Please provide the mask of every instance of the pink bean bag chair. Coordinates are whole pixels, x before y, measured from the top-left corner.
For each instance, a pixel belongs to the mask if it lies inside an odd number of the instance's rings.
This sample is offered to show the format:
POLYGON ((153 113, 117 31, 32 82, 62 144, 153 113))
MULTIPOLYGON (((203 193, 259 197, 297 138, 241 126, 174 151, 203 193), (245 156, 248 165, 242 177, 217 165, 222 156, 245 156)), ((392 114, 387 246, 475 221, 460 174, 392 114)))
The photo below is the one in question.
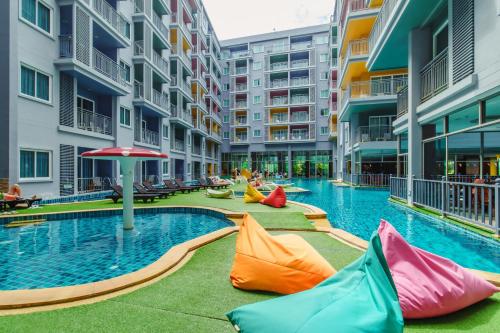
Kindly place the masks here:
POLYGON ((267 198, 261 200, 260 203, 262 204, 271 206, 277 208, 281 208, 285 206, 286 206, 286 200, 287 200, 285 192, 282 187, 279 186, 269 194, 267 198))
POLYGON ((436 317, 448 314, 462 309, 489 297, 499 291, 494 285, 479 277, 448 259, 438 256, 408 244, 400 234, 387 222, 382 220, 378 230, 384 254, 397 290, 400 304, 404 318, 411 319, 436 317))

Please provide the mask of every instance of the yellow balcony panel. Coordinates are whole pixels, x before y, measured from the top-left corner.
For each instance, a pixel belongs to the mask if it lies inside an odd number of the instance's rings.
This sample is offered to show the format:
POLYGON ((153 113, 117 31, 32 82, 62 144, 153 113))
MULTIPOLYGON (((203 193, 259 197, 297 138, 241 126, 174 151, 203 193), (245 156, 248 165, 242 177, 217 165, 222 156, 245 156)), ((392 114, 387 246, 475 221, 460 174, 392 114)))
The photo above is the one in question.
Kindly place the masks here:
POLYGON ((288 109, 286 108, 273 108, 269 110, 271 114, 282 113, 288 113, 288 109))
POLYGON ((365 17, 357 19, 351 19, 347 24, 340 47, 340 54, 344 55, 346 51, 346 47, 350 41, 355 40, 366 38, 370 35, 371 31, 376 19, 376 14, 372 15, 374 16, 365 17))
POLYGON ((176 28, 172 28, 170 31, 170 40, 172 44, 176 44, 178 39, 177 36, 177 30, 176 28))
POLYGON ((368 6, 371 8, 378 8, 382 6, 382 5, 385 0, 370 0, 368 6))

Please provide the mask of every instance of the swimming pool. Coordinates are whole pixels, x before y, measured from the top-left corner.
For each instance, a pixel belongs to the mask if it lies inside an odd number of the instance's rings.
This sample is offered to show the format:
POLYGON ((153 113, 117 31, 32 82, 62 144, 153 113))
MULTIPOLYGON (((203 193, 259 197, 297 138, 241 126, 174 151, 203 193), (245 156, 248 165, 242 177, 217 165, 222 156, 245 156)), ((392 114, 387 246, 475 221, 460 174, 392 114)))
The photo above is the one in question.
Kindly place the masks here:
POLYGON ((388 202, 389 193, 383 190, 371 189, 355 189, 348 187, 337 187, 325 180, 315 180, 293 179, 295 185, 312 191, 309 193, 289 194, 290 200, 311 204, 319 207, 327 212, 329 220, 333 226, 347 231, 367 241, 378 226, 381 218, 391 223, 410 243, 426 250, 451 259, 465 267, 500 273, 500 243, 430 217, 413 212, 406 208, 388 202))
POLYGON ((95 218, 85 218, 51 221, 40 225, 17 228, 0 228, 0 290, 9 290, 43 288, 75 285, 104 280, 136 271, 156 261, 171 248, 176 245, 203 235, 232 225, 229 220, 203 214, 179 213, 163 213, 159 214, 143 214, 135 216, 135 229, 131 231, 123 231, 121 215, 95 218))

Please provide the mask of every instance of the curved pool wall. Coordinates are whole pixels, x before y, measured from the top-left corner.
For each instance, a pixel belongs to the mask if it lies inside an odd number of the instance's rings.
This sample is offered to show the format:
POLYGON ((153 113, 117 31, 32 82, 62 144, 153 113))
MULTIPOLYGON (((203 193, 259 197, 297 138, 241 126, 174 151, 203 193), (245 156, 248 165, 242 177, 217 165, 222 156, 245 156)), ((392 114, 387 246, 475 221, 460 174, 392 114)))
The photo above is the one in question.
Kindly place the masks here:
POLYGON ((492 272, 500 273, 500 243, 462 228, 431 217, 426 216, 399 205, 388 202, 389 195, 388 191, 376 189, 357 189, 349 187, 338 187, 325 180, 315 180, 293 179, 294 185, 310 190, 310 193, 293 193, 287 194, 290 200, 317 206, 327 212, 329 220, 333 227, 342 229, 363 239, 368 240, 373 232, 377 230, 380 220, 384 219, 391 223, 411 244, 453 260, 465 267, 492 272))
POLYGON ((136 211, 135 229, 131 231, 124 231, 122 225, 122 216, 113 211, 79 213, 63 215, 66 219, 61 219, 61 214, 47 215, 51 222, 16 228, 0 228, 0 290, 35 289, 77 285, 109 279, 139 270, 155 262, 174 246, 206 234, 234 225, 222 213, 202 209, 180 208, 159 208, 136 211))

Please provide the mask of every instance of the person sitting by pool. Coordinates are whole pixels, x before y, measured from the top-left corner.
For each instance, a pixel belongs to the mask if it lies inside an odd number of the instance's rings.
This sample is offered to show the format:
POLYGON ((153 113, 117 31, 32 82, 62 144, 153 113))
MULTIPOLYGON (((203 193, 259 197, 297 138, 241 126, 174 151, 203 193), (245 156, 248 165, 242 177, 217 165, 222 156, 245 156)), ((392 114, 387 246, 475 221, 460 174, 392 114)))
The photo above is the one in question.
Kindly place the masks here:
POLYGON ((14 201, 19 199, 22 197, 22 193, 21 188, 18 184, 15 184, 10 187, 8 192, 6 193, 2 193, 3 195, 3 200, 8 201, 14 201))

